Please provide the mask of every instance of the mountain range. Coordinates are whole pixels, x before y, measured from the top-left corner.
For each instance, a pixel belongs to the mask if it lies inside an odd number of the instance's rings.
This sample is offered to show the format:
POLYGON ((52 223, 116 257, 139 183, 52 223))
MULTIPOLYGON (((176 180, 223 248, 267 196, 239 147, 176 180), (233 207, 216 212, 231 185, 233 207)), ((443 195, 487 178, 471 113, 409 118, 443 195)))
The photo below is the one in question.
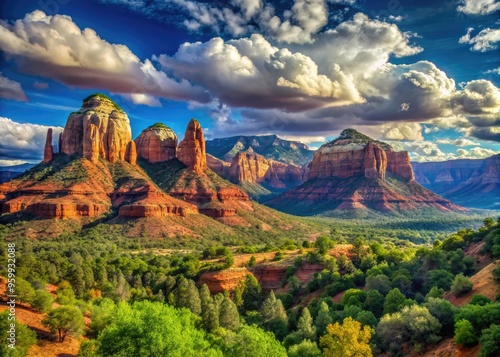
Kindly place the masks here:
MULTIPOLYGON (((180 234, 196 235, 200 227, 216 227, 222 231, 235 227, 254 226, 283 228, 283 215, 275 210, 301 215, 365 214, 372 212, 394 215, 411 214, 416 211, 445 212, 463 212, 468 210, 458 205, 487 208, 494 207, 498 196, 500 159, 498 155, 483 161, 459 161, 442 164, 411 164, 408 152, 397 152, 388 144, 374 140, 352 129, 345 129, 338 138, 325 144, 315 152, 303 144, 284 140, 272 135, 261 137, 237 137, 205 141, 201 125, 193 118, 189 123, 181 141, 166 124, 158 123, 147 128, 133 141, 128 115, 106 95, 96 94, 84 99, 82 107, 69 115, 65 128, 59 138, 52 138, 52 129, 48 130, 43 162, 7 182, 0 184, 0 199, 2 219, 7 221, 25 215, 42 218, 75 218, 90 221, 104 218, 114 223, 135 219, 152 218, 169 221, 168 225, 157 223, 158 233, 163 235, 180 234), (261 197, 271 209, 257 203, 252 199, 261 197), (59 152, 53 152, 56 139, 59 152)), ((287 222, 288 230, 299 224, 287 222)))

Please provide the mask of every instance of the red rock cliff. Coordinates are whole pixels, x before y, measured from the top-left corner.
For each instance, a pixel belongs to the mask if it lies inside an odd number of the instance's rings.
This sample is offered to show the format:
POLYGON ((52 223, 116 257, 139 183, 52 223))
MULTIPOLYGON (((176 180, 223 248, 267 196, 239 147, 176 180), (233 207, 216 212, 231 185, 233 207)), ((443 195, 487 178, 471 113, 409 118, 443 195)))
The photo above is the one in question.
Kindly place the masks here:
POLYGON ((142 131, 142 133, 134 140, 137 147, 137 155, 140 157, 145 159, 151 163, 161 162, 170 160, 176 157, 176 153, 178 141, 176 134, 168 127, 160 123, 153 125, 142 131))
POLYGON ((127 153, 127 149, 131 140, 131 129, 129 120, 127 116, 115 103, 105 96, 97 94, 85 99, 81 109, 76 112, 70 114, 61 138, 61 146, 60 151, 66 154, 71 155, 76 153, 82 155, 89 160, 95 163, 100 157, 111 162, 124 161, 127 153))
POLYGON ((192 119, 189 123, 184 138, 180 143, 178 147, 177 156, 187 167, 200 174, 207 168, 206 161, 206 156, 205 141, 202 128, 200 124, 196 119, 192 119))
POLYGON ((47 132, 46 143, 45 142, 44 153, 44 157, 43 162, 48 162, 53 159, 53 155, 52 138, 53 132, 52 128, 49 128, 47 132))

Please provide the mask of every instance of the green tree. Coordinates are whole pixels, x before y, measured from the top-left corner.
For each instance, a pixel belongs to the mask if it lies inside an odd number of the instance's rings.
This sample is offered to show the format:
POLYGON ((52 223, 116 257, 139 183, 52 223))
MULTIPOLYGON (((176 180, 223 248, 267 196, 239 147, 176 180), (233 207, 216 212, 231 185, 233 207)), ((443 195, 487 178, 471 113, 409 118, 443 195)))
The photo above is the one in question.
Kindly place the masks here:
POLYGON ((256 265, 256 260, 255 256, 252 255, 248 263, 247 264, 248 267, 252 267, 256 265))
POLYGON ((322 357, 321 351, 316 343, 310 340, 306 339, 297 344, 290 346, 288 350, 288 357, 322 357))
POLYGON ((451 290, 454 295, 458 297, 464 295, 472 290, 473 287, 473 283, 466 277, 462 274, 457 274, 459 275, 456 275, 451 286, 451 290))
POLYGON ((319 336, 321 336, 325 334, 327 325, 334 323, 327 303, 323 301, 322 301, 320 305, 320 310, 319 308, 318 314, 315 321, 315 325, 319 336))
POLYGON ((471 323, 467 320, 459 320, 455 325, 455 332, 454 330, 455 335, 454 337, 455 343, 462 345, 470 346, 474 345, 478 342, 478 338, 471 323))
POLYGON ((436 269, 430 271, 427 276, 427 280, 425 284, 426 290, 429 291, 433 287, 441 288, 445 290, 449 290, 454 277, 451 273, 446 270, 442 269, 436 269))
POLYGON ((243 301, 243 305, 246 310, 256 310, 260 308, 262 301, 262 290, 260 285, 256 278, 252 275, 248 274, 245 279, 245 281, 242 295, 243 301))
POLYGON ((240 325, 240 318, 236 304, 228 297, 225 297, 221 304, 220 308, 219 321, 220 326, 230 330, 234 331, 238 329, 240 325))
POLYGON ((99 298, 94 301, 90 309, 91 314, 91 318, 90 329, 93 333, 97 335, 108 325, 112 318, 116 306, 112 299, 106 298, 99 298))
POLYGON ((83 332, 84 324, 83 316, 80 310, 73 306, 64 305, 49 312, 46 318, 42 321, 43 325, 50 328, 51 332, 55 333, 57 332, 59 342, 63 342, 67 335, 73 335, 77 336, 83 332))
POLYGON ((500 356, 500 325, 492 324, 489 328, 484 330, 480 339, 481 348, 480 352, 479 357, 496 357, 500 356))
POLYGON ((200 301, 201 315, 205 328, 208 329, 209 322, 210 308, 213 303, 213 299, 211 295, 210 291, 207 285, 203 284, 200 289, 199 295, 200 297, 200 301))
POLYGON ((329 249, 330 249, 334 246, 333 242, 329 237, 325 236, 322 236, 318 237, 314 245, 316 249, 316 250, 320 255, 324 255, 328 253, 329 249))
POLYGON ((369 343, 373 331, 367 326, 362 327, 360 323, 349 317, 344 319, 341 326, 337 321, 334 325, 329 325, 327 328, 327 334, 326 334, 320 338, 320 346, 323 352, 323 356, 328 357, 372 357, 372 352, 369 343))
POLYGON ((171 306, 155 302, 143 301, 132 304, 123 303, 119 304, 111 322, 101 333, 98 338, 98 346, 96 356, 101 357, 150 356, 222 356, 221 352, 211 347, 206 338, 205 332, 196 328, 198 318, 186 309, 178 309, 171 306))
POLYGON ((81 342, 80 348, 77 357, 96 357, 96 340, 85 340, 81 342))
POLYGON ((0 312, 0 340, 2 341, 0 344, 0 356, 9 357, 25 357, 29 348, 36 343, 36 333, 23 324, 21 324, 16 320, 9 320, 9 311, 0 312), (11 324, 14 324, 15 337, 11 335, 11 324), (15 348, 10 348, 9 344, 15 342, 15 348), (12 340, 8 339, 12 338, 12 340))
POLYGON ((63 281, 58 285, 57 292, 57 302, 62 305, 72 304, 75 300, 76 298, 73 289, 71 285, 68 281, 63 281))
POLYGON ((441 298, 436 298, 430 297, 424 305, 430 312, 434 317, 436 317, 442 326, 441 331, 444 334, 448 334, 453 331, 454 321, 454 317, 457 309, 448 301, 441 298))
POLYGON ((427 292, 426 298, 428 299, 432 297, 435 298, 442 298, 444 294, 444 289, 436 287, 432 287, 428 293, 427 292))
POLYGON ((367 277, 366 280, 366 285, 367 289, 371 290, 375 290, 385 296, 391 289, 391 284, 389 279, 386 275, 382 274, 378 274, 380 275, 372 275, 367 277))
POLYGON ((194 314, 201 315, 201 302, 199 293, 194 282, 189 279, 181 278, 177 287, 173 291, 174 299, 176 307, 184 307, 190 309, 194 314))
POLYGON ((17 295, 17 299, 22 302, 31 303, 33 300, 35 296, 35 291, 29 282, 21 278, 17 278, 16 280, 15 291, 17 295))
POLYGON ((389 292, 385 298, 384 303, 383 312, 384 314, 397 312, 398 310, 402 308, 406 300, 406 297, 400 292, 398 288, 395 288, 390 291, 389 292))
POLYGON ((384 297, 381 293, 376 290, 369 290, 366 295, 366 299, 363 305, 363 308, 372 312, 376 317, 380 317, 382 315, 384 307, 384 297))
POLYGON ((251 326, 245 325, 236 333, 229 333, 223 337, 224 348, 224 356, 231 357, 288 357, 285 349, 272 333, 264 331, 256 326, 254 325, 251 326))
POLYGON ((278 338, 284 338, 288 331, 288 318, 285 310, 282 303, 280 299, 276 299, 274 292, 272 290, 268 297, 263 303, 261 313, 264 326, 273 331, 278 338))
POLYGON ((303 339, 315 340, 316 336, 316 328, 313 324, 313 320, 307 307, 305 307, 302 311, 301 315, 298 321, 297 327, 297 331, 298 333, 301 337, 303 339))
POLYGON ((40 312, 44 313, 50 310, 51 307, 54 301, 53 295, 44 290, 36 290, 35 293, 34 297, 31 304, 34 309, 40 312))

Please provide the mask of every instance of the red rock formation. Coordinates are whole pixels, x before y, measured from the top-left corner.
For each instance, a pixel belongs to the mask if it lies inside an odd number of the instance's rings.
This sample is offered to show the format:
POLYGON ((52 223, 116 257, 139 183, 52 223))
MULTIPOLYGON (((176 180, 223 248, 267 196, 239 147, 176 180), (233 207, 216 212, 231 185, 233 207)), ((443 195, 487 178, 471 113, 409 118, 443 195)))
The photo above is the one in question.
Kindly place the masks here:
POLYGON ((125 157, 125 161, 126 161, 133 165, 136 165, 137 159, 137 154, 136 145, 134 141, 130 141, 128 145, 127 144, 127 149, 125 157))
POLYGON ((231 269, 214 272, 206 272, 202 274, 198 282, 198 285, 208 284, 207 285, 209 289, 212 294, 222 293, 226 290, 232 292, 239 284, 245 280, 247 275, 252 275, 252 273, 245 268, 233 268, 231 269))
POLYGON ((215 157, 211 155, 207 154, 207 166, 221 177, 228 179, 229 175, 229 171, 231 164, 228 162, 226 162, 215 157))
POLYGON ((255 276, 259 282, 263 290, 267 292, 281 288, 284 280, 287 268, 286 266, 274 264, 267 264, 265 265, 260 265, 256 266, 253 272, 255 276))
POLYGON ((193 119, 189 122, 184 139, 179 143, 177 155, 180 161, 184 163, 189 168, 199 174, 203 173, 206 168, 206 156, 205 141, 202 129, 198 121, 193 119))
POLYGON ((387 144, 373 140, 366 136, 351 129, 346 129, 338 139, 324 145, 316 152, 310 165, 309 180, 302 185, 283 194, 277 198, 267 203, 271 207, 298 214, 314 214, 336 210, 362 210, 371 209, 384 212, 399 212, 424 208, 432 208, 442 211, 463 211, 464 209, 424 188, 414 181, 414 175, 407 152, 396 152, 387 144), (395 181, 385 180, 389 172, 395 181))
POLYGON ((167 161, 176 157, 177 143, 177 137, 171 129, 162 124, 155 124, 142 131, 142 132, 135 140, 137 148, 137 153, 139 157, 143 158, 152 163, 167 161))
POLYGON ((297 186, 303 182, 303 169, 294 164, 289 164, 267 159, 261 155, 254 153, 252 149, 238 153, 234 156, 230 165, 224 161, 211 157, 207 162, 209 167, 221 176, 234 183, 240 184, 244 182, 263 184, 267 187, 280 189, 297 186))
POLYGON ((84 130, 84 134, 82 142, 83 148, 83 157, 84 157, 94 163, 96 163, 99 159, 99 141, 100 143, 99 134, 99 130, 97 126, 91 123, 88 123, 84 130))
POLYGON ((387 157, 387 170, 395 174, 408 181, 411 181, 415 179, 415 177, 408 153, 407 151, 398 152, 390 151, 386 151, 387 157))
POLYGON ((80 110, 71 114, 68 119, 64 130, 61 139, 60 151, 68 155, 79 154, 94 162, 100 157, 111 162, 124 161, 128 146, 131 139, 131 130, 129 120, 126 114, 113 102, 109 99, 101 95, 93 95, 85 100, 80 110))
POLYGON ((363 168, 364 174, 366 178, 375 178, 385 180, 385 176, 387 165, 387 157, 386 152, 381 149, 379 145, 374 145, 373 142, 369 142, 365 148, 365 156, 363 164, 363 168))
POLYGON ((46 142, 45 144, 44 153, 44 157, 43 162, 48 162, 52 160, 53 156, 52 137, 53 132, 52 128, 49 128, 47 132, 46 142))

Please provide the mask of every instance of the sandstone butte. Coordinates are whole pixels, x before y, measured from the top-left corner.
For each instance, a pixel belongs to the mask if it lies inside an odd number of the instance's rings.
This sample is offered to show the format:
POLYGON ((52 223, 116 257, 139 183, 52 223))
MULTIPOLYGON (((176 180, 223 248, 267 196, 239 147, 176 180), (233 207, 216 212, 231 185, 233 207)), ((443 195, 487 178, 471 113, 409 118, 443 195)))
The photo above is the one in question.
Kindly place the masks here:
POLYGON ((45 218, 97 217, 107 213, 112 206, 119 208, 119 216, 128 217, 162 217, 168 215, 185 216, 192 213, 198 213, 197 206, 178 200, 159 190, 145 173, 136 164, 137 155, 135 142, 131 140, 131 129, 128 117, 112 100, 103 95, 97 94, 84 99, 81 110, 70 114, 62 135, 59 139, 60 153, 54 154, 52 147, 52 129, 48 131, 44 154, 44 162, 23 175, 7 183, 0 185, 0 195, 1 213, 12 213, 23 211, 45 218), (38 179, 31 173, 48 169, 50 173, 38 179))
POLYGON ((214 173, 207 165, 207 156, 205 146, 206 146, 203 131, 198 121, 192 119, 189 123, 185 133, 184 139, 179 143, 177 150, 177 158, 187 167, 183 171, 178 179, 169 190, 169 194, 174 197, 195 204, 199 209, 200 213, 204 214, 213 218, 222 218, 236 215, 238 209, 253 210, 247 194, 235 186, 223 180, 214 173))
POLYGON ((315 153, 312 161, 309 165, 306 183, 296 188, 288 191, 268 203, 269 206, 293 213, 312 214, 337 210, 363 210, 370 209, 383 212, 398 212, 425 208, 436 209, 442 211, 461 211, 465 210, 419 185, 416 180, 407 151, 397 152, 388 144, 374 140, 352 129, 345 129, 338 138, 324 145, 315 153))
POLYGON ((214 157, 210 157, 207 161, 209 167, 221 176, 236 184, 249 183, 253 183, 262 184, 264 187, 276 189, 284 189, 297 186, 303 182, 304 175, 304 171, 300 166, 290 163, 284 163, 269 159, 254 152, 251 146, 248 150, 239 152, 232 158, 231 163, 225 162, 214 157))
POLYGON ((164 162, 172 159, 177 156, 176 154, 178 141, 177 137, 173 130, 161 123, 157 123, 142 131, 142 133, 134 140, 137 147, 137 155, 151 163, 164 162))

